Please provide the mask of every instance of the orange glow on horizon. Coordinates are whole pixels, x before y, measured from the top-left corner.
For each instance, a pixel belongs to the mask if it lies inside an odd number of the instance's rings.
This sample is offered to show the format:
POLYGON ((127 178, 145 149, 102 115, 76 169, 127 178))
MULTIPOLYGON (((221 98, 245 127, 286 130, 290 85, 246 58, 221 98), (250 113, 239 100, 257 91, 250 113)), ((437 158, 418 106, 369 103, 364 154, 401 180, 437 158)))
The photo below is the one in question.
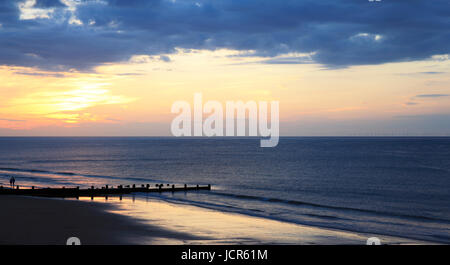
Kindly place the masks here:
MULTIPOLYGON (((0 128, 33 132, 35 128, 47 127, 64 128, 87 127, 102 124, 120 124, 125 127, 129 124, 145 124, 150 123, 167 124, 167 131, 174 116, 170 112, 171 103, 178 100, 192 101, 194 93, 202 92, 205 100, 216 100, 223 103, 228 100, 280 101, 280 122, 296 122, 303 119, 325 120, 381 119, 399 115, 412 115, 442 113, 450 113, 450 97, 432 99, 415 97, 421 94, 449 94, 450 77, 447 71, 450 67, 450 61, 428 61, 397 63, 371 66, 357 66, 345 69, 324 69, 319 64, 264 64, 264 58, 254 57, 240 57, 239 52, 227 50, 179 52, 171 55, 169 62, 143 55, 134 56, 127 62, 99 66, 92 72, 50 72, 33 68, 0 66, 0 75, 2 102, 0 106, 0 128), (425 75, 431 69, 444 74, 425 75)), ((141 135, 147 135, 144 129, 141 135)), ((294 54, 290 56, 307 56, 294 54)), ((97 132, 98 128, 90 131, 97 132)))

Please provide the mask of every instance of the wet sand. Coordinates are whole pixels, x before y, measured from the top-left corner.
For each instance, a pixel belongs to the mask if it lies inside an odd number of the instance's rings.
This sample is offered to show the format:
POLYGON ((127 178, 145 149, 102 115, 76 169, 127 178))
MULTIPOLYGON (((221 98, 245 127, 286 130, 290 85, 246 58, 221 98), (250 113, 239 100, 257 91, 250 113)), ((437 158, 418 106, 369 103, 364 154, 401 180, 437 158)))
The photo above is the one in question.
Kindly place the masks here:
POLYGON ((156 196, 141 197, 137 196, 124 196, 122 200, 116 197, 103 198, 97 197, 92 202, 90 198, 79 198, 88 202, 113 205, 111 212, 131 217, 149 225, 155 225, 169 231, 176 231, 196 236, 196 239, 158 238, 153 238, 144 244, 254 244, 310 244, 315 245, 342 244, 365 245, 368 237, 378 237, 383 244, 418 244, 425 243, 420 241, 381 235, 357 233, 349 231, 335 230, 312 226, 291 223, 260 217, 203 208, 192 205, 169 202, 160 199, 156 196))
POLYGON ((142 242, 152 243, 153 239, 158 240, 159 237, 183 241, 201 239, 192 235, 172 231, 148 224, 143 224, 135 219, 110 212, 112 205, 79 201, 15 196, 0 196, 0 207, 1 214, 0 223, 0 244, 19 244, 32 245, 39 244, 65 245, 69 237, 79 237, 82 244, 94 245, 99 244, 138 244, 142 242))
MULTIPOLYGON (((355 244, 359 245, 365 244, 368 237, 377 236, 288 223, 257 217, 211 210, 189 205, 182 205, 165 202, 154 198, 138 199, 131 197, 124 197, 122 201, 115 197, 111 197, 107 200, 103 198, 95 198, 92 202, 90 198, 70 199, 51 199, 35 197, 9 196, 0 196, 0 210, 2 214, 0 221, 0 244, 20 244, 31 245, 40 244, 65 245, 68 237, 78 237, 83 245, 104 244, 108 245, 123 244, 355 244)), ((383 244, 419 244, 424 243, 408 239, 379 236, 383 244)))

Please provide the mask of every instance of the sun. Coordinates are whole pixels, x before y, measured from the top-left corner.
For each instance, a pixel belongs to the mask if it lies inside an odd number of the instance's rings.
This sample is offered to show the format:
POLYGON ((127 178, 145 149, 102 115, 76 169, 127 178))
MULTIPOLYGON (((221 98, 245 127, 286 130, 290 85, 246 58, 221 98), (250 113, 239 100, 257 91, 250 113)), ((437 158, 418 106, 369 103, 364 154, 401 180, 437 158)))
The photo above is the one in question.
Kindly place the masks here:
POLYGON ((72 124, 84 121, 98 121, 89 113, 88 109, 100 105, 126 104, 135 100, 135 99, 119 95, 114 95, 109 89, 105 88, 108 84, 106 83, 88 83, 82 82, 77 84, 78 88, 60 91, 50 91, 34 93, 25 96, 14 101, 14 105, 19 112, 28 115, 32 115, 37 118, 56 120, 72 124))

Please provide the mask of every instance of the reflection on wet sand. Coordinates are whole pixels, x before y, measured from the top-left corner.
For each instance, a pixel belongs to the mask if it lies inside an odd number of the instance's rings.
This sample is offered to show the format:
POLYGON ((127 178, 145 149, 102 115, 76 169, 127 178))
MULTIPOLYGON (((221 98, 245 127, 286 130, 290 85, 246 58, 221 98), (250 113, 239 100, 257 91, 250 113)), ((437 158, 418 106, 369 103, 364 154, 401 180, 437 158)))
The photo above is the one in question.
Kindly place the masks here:
MULTIPOLYGON (((207 209, 189 205, 170 203, 151 197, 122 196, 124 197, 93 198, 80 198, 80 200, 98 202, 107 202, 116 206, 111 212, 133 217, 147 224, 174 231, 191 234, 202 239, 186 240, 180 240, 162 237, 150 239, 140 243, 165 244, 366 244, 366 239, 372 235, 359 234, 342 231, 338 231, 289 223, 269 219, 207 209)), ((409 244, 418 242, 409 240, 377 235, 384 244, 409 244)))

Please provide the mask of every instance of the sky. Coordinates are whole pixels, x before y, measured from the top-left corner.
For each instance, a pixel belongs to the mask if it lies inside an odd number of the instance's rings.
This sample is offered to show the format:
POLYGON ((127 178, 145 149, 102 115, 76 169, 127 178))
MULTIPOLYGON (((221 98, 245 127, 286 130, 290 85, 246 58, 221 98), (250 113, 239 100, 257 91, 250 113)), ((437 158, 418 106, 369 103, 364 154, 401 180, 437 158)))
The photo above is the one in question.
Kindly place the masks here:
POLYGON ((172 104, 179 99, 193 103, 194 93, 203 93, 203 100, 230 101, 280 101, 280 134, 288 136, 325 136, 336 135, 359 136, 450 135, 450 0, 383 0, 379 2, 360 0, 277 0, 63 0, 18 0, 0 2, 0 136, 169 136, 171 122, 176 115, 170 112, 172 104))

